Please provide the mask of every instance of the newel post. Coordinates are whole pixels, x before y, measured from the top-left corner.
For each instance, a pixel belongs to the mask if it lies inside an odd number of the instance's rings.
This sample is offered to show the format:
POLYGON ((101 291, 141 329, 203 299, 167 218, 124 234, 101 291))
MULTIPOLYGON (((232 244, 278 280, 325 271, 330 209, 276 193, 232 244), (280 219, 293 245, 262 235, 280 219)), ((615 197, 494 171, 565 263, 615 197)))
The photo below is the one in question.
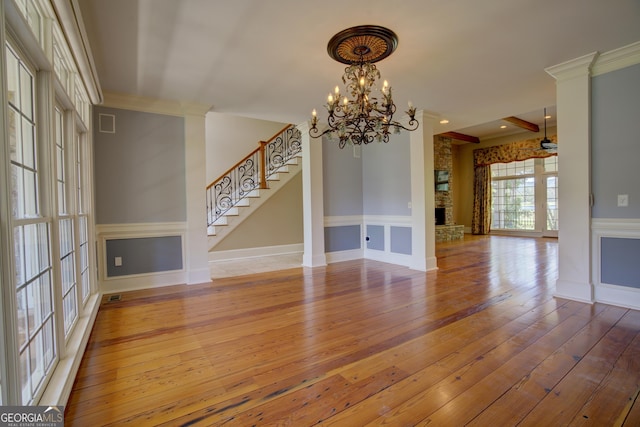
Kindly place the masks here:
POLYGON ((266 151, 265 149, 267 142, 263 141, 260 141, 259 151, 260 161, 260 189, 268 189, 266 178, 266 151))

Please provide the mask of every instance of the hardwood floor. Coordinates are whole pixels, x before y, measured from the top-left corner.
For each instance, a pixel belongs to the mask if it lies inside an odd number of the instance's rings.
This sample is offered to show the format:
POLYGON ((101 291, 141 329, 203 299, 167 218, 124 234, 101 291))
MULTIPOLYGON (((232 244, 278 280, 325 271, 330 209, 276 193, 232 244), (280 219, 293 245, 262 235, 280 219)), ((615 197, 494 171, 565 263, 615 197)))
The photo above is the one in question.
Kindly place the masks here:
POLYGON ((437 245, 439 271, 426 273, 394 265, 366 260, 338 263, 316 269, 301 268, 216 280, 209 284, 171 287, 122 294, 121 302, 103 302, 66 409, 67 426, 128 425, 214 426, 313 425, 357 426, 372 425, 499 426, 640 425, 640 404, 635 404, 640 386, 640 312, 601 304, 589 305, 551 297, 557 275, 557 241, 552 239, 466 236, 465 241, 437 245))

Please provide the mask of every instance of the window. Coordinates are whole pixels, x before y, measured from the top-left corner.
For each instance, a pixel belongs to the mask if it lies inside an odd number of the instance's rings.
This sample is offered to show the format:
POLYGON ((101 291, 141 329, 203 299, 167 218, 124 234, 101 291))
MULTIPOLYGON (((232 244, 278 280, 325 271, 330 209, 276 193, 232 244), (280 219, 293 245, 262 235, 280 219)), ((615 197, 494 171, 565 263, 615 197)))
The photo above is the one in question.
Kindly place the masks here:
POLYGON ((530 159, 506 163, 491 164, 492 208, 492 230, 539 231, 557 231, 557 214, 558 210, 557 201, 557 156, 540 159, 530 159), (546 213, 544 209, 537 209, 537 207, 546 207, 546 213))
POLYGON ((491 165, 492 177, 492 229, 535 230, 535 193, 534 158, 529 160, 506 163, 498 163, 491 165))
POLYGON ((79 274, 81 285, 81 299, 84 305, 91 293, 89 264, 88 213, 87 202, 88 198, 87 191, 88 193, 86 174, 87 176, 87 160, 86 133, 79 131, 76 135, 76 181, 77 185, 76 189, 77 199, 78 227, 79 239, 79 274))
POLYGON ((11 203, 13 222, 14 262, 16 277, 16 295, 18 350, 20 371, 19 376, 22 392, 22 404, 30 404, 53 367, 56 357, 50 242, 50 225, 48 219, 40 215, 40 185, 38 162, 38 142, 36 134, 34 73, 8 44, 6 48, 7 68, 9 145, 11 153, 11 203))
POLYGON ((69 182, 69 171, 67 167, 68 146, 70 145, 66 138, 65 119, 65 113, 59 105, 55 107, 55 137, 57 200, 59 247, 59 261, 60 279, 62 290, 62 303, 63 319, 65 338, 69 334, 73 325, 78 316, 75 245, 74 236, 74 220, 70 214, 73 210, 73 204, 70 199, 74 195, 68 192, 69 182))
POLYGON ((559 230, 558 213, 558 175, 557 177, 558 167, 557 156, 551 156, 543 159, 544 172, 546 188, 546 230, 557 232, 559 230))
POLYGON ((99 304, 95 289, 95 252, 91 233, 94 222, 91 211, 91 179, 90 100, 82 74, 67 42, 67 36, 56 17, 50 0, 15 0, 4 3, 4 28, 13 29, 2 34, 5 60, 0 63, 2 83, 7 90, 0 92, 7 137, 0 140, 5 157, 1 158, 3 172, 9 176, 9 180, 0 180, 0 196, 2 204, 8 206, 8 219, 2 210, 1 232, 10 242, 10 250, 0 252, 3 269, 2 285, 9 293, 0 298, 0 338, 3 342, 0 369, 1 404, 9 405, 37 405, 50 385, 54 393, 67 386, 73 369, 72 364, 57 364, 61 356, 78 361, 81 355, 78 337, 88 337, 91 325, 90 316, 99 304))

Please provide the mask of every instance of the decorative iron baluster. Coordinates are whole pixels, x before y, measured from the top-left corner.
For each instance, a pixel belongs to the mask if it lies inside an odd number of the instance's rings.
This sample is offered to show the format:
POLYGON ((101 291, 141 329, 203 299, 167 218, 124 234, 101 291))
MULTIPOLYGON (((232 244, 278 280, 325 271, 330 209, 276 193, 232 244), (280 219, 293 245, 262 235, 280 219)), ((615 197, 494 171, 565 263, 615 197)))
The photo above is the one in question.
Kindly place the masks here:
POLYGON ((239 164, 222 177, 209 189, 210 193, 208 196, 208 224, 211 225, 221 216, 227 212, 241 200, 259 186, 258 169, 258 153, 254 152, 252 155, 239 164))
POLYGON ((301 132, 294 126, 289 126, 266 143, 260 143, 261 147, 250 154, 212 184, 207 187, 207 199, 206 203, 207 213, 207 221, 209 226, 232 208, 242 199, 246 197, 254 190, 258 188, 267 188, 266 183, 261 181, 275 173, 293 157, 301 152, 301 132))
POLYGON ((275 138, 268 143, 265 150, 266 162, 266 173, 268 177, 275 173, 292 158, 296 156, 301 150, 301 133, 296 127, 290 126, 275 138))

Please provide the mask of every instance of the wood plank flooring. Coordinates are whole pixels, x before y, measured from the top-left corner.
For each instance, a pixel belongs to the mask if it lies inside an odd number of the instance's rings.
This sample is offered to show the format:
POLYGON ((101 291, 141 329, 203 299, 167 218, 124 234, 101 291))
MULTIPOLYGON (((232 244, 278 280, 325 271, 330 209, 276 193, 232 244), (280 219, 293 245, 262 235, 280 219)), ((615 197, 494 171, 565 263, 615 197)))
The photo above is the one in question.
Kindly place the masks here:
POLYGON ((170 287, 126 293, 120 302, 103 302, 66 409, 65 420, 68 426, 128 425, 137 426, 264 426, 268 425, 387 426, 636 426, 640 425, 640 312, 601 304, 590 305, 551 297, 557 277, 557 240, 497 236, 465 236, 465 241, 437 244, 438 271, 424 273, 399 266, 366 260, 338 263, 314 269, 300 268, 222 279, 200 285, 170 287))

